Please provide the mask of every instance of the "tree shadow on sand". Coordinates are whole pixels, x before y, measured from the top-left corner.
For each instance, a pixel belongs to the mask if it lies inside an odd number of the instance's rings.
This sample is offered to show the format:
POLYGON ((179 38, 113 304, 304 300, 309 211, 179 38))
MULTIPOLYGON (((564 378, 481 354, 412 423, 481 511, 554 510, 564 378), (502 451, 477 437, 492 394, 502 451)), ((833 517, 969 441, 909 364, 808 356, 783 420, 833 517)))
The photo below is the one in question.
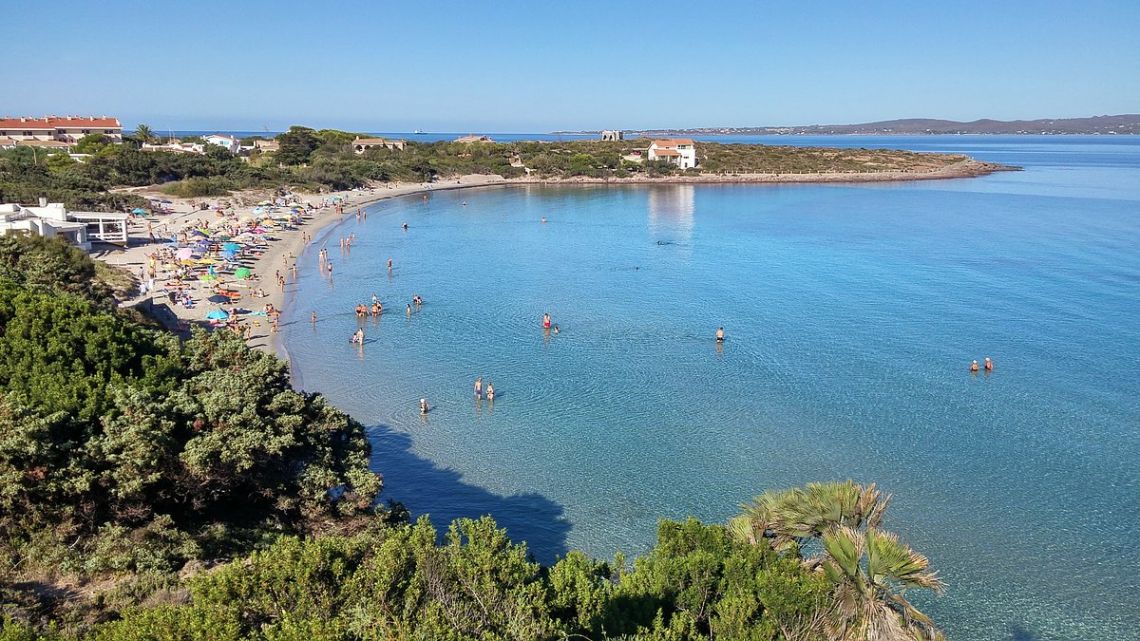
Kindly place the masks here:
POLYGON ((493 516, 499 526, 506 529, 513 542, 520 543, 525 541, 531 554, 540 562, 548 565, 567 553, 567 535, 571 525, 565 518, 562 506, 541 495, 532 493, 507 496, 500 496, 480 487, 465 483, 458 472, 443 468, 411 451, 412 443, 410 436, 384 425, 377 425, 366 429, 373 447, 372 469, 384 476, 384 489, 382 498, 400 501, 409 509, 413 518, 428 514, 437 529, 444 531, 452 520, 463 517, 477 518, 486 514, 493 516))

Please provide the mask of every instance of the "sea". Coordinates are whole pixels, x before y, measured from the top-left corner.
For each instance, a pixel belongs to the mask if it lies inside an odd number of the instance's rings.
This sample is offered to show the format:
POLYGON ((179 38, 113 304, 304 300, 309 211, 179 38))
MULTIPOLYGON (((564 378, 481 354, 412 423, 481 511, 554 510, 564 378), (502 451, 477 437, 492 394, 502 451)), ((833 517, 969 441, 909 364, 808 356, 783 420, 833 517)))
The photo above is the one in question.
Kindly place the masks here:
POLYGON ((908 594, 956 640, 1073 641, 1140 639, 1140 205, 1140 137, 1023 136, 827 137, 717 137, 718 141, 948 151, 1024 168, 977 178, 873 184, 762 185, 518 186, 443 191, 382 201, 326 230, 299 260, 303 271, 291 290, 281 336, 298 388, 321 393, 368 427, 375 470, 384 476, 385 494, 442 527, 456 517, 490 514, 542 562, 579 548, 601 558, 644 552, 653 544, 659 518, 725 522, 754 494, 813 481, 855 479, 893 495, 885 526, 926 556, 948 586, 944 595, 908 594), (358 325, 352 308, 376 296, 385 304, 382 318, 363 322, 366 340, 359 350, 347 341, 358 325), (476 376, 496 387, 495 404, 472 397, 476 376), (332 279, 317 271, 317 248, 327 246, 335 266, 332 279), (992 357, 994 372, 972 374, 969 364, 992 357), (542 314, 549 313, 560 332, 543 332, 542 314), (339 250, 340 237, 355 237, 349 252, 339 250), (433 406, 426 418, 418 412, 421 397, 433 406), (415 293, 424 305, 405 313, 415 293), (727 334, 722 346, 713 339, 718 326, 727 334))

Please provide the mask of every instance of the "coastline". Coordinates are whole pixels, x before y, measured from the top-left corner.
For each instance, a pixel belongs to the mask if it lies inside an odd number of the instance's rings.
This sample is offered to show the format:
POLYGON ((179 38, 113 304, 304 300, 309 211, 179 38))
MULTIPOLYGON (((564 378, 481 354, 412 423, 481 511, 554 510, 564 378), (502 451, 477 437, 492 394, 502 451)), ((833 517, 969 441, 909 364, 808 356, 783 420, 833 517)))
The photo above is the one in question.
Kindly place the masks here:
MULTIPOLYGON (((506 178, 496 175, 467 175, 432 183, 391 183, 367 188, 321 194, 299 194, 303 202, 340 197, 345 214, 337 215, 335 206, 318 206, 300 227, 277 232, 263 253, 250 259, 248 265, 260 278, 266 296, 256 300, 256 307, 271 304, 282 311, 292 302, 296 292, 296 282, 288 278, 284 291, 263 280, 270 270, 280 269, 286 273, 294 261, 299 271, 311 267, 301 261, 309 245, 319 240, 320 233, 351 216, 355 208, 362 208, 387 199, 440 191, 493 186, 537 185, 548 186, 581 185, 727 184, 873 183, 970 178, 1002 171, 1016 171, 1020 168, 968 159, 936 170, 920 172, 876 172, 872 173, 838 172, 803 174, 708 174, 646 178, 599 178, 579 177, 560 179, 522 177, 506 178)), ((195 199, 177 199, 174 212, 149 223, 133 221, 130 233, 137 241, 146 234, 146 225, 158 222, 160 230, 190 225, 191 221, 209 213, 193 207, 195 199)), ((160 245, 142 243, 94 256, 107 263, 135 271, 146 263, 148 254, 160 245)), ((249 346, 274 354, 288 362, 290 358, 287 348, 266 322, 253 326, 248 341, 249 346)), ((200 303, 189 309, 179 306, 168 306, 175 323, 182 328, 194 323, 203 323, 211 305, 200 303)), ((145 304, 154 299, 150 294, 124 301, 124 305, 145 304)), ((236 207, 235 214, 249 214, 253 208, 250 204, 236 207)), ((253 193, 234 194, 233 201, 253 193)), ((243 301, 246 307, 253 307, 252 301, 243 301)))

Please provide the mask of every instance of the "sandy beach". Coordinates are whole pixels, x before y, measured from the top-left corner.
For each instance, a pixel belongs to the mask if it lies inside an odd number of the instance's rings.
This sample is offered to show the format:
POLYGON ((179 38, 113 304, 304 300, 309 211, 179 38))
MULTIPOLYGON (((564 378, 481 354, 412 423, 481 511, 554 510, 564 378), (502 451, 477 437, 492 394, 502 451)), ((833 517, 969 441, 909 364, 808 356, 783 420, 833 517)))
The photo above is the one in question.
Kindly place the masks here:
MULTIPOLYGON (((211 311, 233 307, 244 324, 249 326, 248 342, 253 347, 281 354, 267 318, 249 314, 270 305, 282 310, 295 284, 289 268, 296 262, 298 271, 317 268, 316 259, 303 261, 298 260, 310 239, 316 238, 321 230, 355 214, 358 209, 381 200, 418 193, 506 183, 501 177, 478 175, 434 183, 394 183, 362 189, 318 194, 296 192, 297 201, 314 207, 295 228, 278 230, 266 235, 264 249, 257 255, 243 256, 243 263, 253 271, 253 279, 237 284, 234 278, 220 277, 218 284, 229 286, 240 285, 242 296, 233 305, 210 302, 215 284, 189 280, 185 288, 195 303, 190 307, 170 303, 165 289, 176 281, 174 271, 160 265, 152 292, 141 293, 123 302, 124 306, 153 306, 156 316, 172 329, 187 331, 193 324, 208 326, 207 316, 211 311), (273 280, 277 270, 286 278, 285 288, 281 290, 273 280), (325 204, 339 199, 341 215, 336 206, 325 204), (265 296, 253 296, 260 288, 265 296)), ((150 256, 165 246, 168 239, 195 228, 199 221, 216 217, 215 210, 201 210, 199 203, 223 201, 246 203, 225 209, 227 219, 250 217, 264 192, 244 193, 241 198, 173 198, 152 190, 131 190, 138 195, 169 200, 171 212, 132 220, 129 229, 130 244, 125 248, 102 248, 93 255, 97 259, 128 270, 138 278, 148 266, 150 256), (151 243, 148 223, 157 240, 151 243)))
MULTIPOLYGON (((505 179, 496 175, 471 175, 428 183, 388 183, 360 189, 327 193, 294 193, 297 202, 310 207, 299 226, 272 230, 264 239, 258 252, 242 254, 242 263, 252 271, 254 277, 243 282, 223 275, 216 284, 194 280, 184 284, 194 303, 189 307, 170 301, 166 288, 178 283, 171 265, 160 265, 152 290, 122 302, 127 306, 151 306, 155 315, 173 329, 186 331, 193 325, 210 325, 206 314, 221 309, 232 308, 246 330, 250 346, 288 357, 275 339, 270 321, 259 313, 268 305, 283 310, 296 285, 290 269, 295 262, 298 271, 318 268, 314 256, 299 260, 308 243, 324 228, 355 214, 358 209, 381 200, 425 192, 497 185, 654 184, 818 183, 903 181, 974 177, 1011 168, 970 160, 930 172, 903 172, 787 174, 740 174, 681 176, 659 178, 603 179, 580 178, 564 179, 519 178, 505 179), (210 301, 216 285, 232 287, 242 296, 231 304, 210 301), (278 271, 286 280, 283 290, 274 280, 278 271), (254 296, 260 290, 264 296, 254 296)), ((226 198, 171 198, 152 188, 130 190, 138 195, 167 200, 169 212, 131 220, 129 247, 99 250, 93 257, 130 271, 143 282, 150 256, 164 248, 168 240, 195 229, 200 222, 220 216, 214 209, 202 209, 202 203, 227 202, 224 221, 235 221, 255 217, 256 202, 263 202, 269 192, 242 192, 226 198), (151 231, 158 240, 150 242, 151 231)))

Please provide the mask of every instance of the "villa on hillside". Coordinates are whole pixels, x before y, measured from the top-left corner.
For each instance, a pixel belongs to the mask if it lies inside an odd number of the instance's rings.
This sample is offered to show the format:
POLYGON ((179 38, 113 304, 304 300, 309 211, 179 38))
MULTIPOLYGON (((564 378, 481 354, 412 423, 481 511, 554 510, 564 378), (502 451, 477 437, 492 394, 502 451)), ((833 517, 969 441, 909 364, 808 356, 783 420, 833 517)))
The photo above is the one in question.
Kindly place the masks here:
POLYGON ((220 133, 203 136, 203 140, 208 144, 219 146, 224 148, 232 154, 237 154, 241 147, 240 142, 235 136, 220 133))
POLYGON ((47 237, 60 237, 83 250, 91 250, 91 239, 124 245, 128 243, 127 230, 128 214, 108 212, 68 212, 62 203, 48 203, 42 197, 38 206, 24 206, 12 203, 0 204, 0 236, 11 235, 31 235, 47 237))
POLYGON ((648 150, 647 159, 651 161, 656 160, 663 160, 675 165, 682 169, 694 168, 698 165, 694 141, 690 139, 661 139, 663 140, 653 140, 648 150))
POLYGON ((0 117, 0 145, 9 146, 20 144, 39 146, 68 146, 77 142, 86 135, 100 134, 115 142, 122 142, 122 127, 118 119, 105 116, 95 117, 67 116, 47 116, 42 118, 16 117, 0 117))
POLYGON ((389 140, 381 138, 361 138, 359 137, 354 139, 352 145, 355 154, 362 154, 369 149, 376 147, 381 147, 393 150, 403 150, 405 146, 405 141, 401 140, 389 140))

